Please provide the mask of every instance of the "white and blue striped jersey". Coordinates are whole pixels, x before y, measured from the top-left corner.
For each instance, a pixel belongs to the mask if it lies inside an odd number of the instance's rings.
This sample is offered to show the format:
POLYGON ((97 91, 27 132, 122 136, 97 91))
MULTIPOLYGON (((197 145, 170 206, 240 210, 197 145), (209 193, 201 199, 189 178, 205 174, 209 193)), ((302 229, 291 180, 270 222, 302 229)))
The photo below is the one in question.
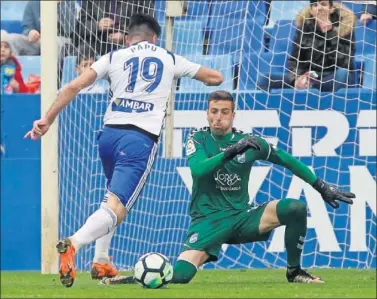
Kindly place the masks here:
POLYGON ((102 56, 99 60, 92 64, 91 68, 97 72, 97 79, 106 78, 110 81, 110 88, 109 95, 110 101, 104 117, 104 124, 107 125, 111 124, 115 125, 132 124, 155 135, 159 135, 161 130, 166 111, 168 98, 172 88, 173 80, 183 77, 194 77, 201 65, 190 62, 181 56, 172 53, 147 41, 143 41, 126 48, 115 51, 102 56))

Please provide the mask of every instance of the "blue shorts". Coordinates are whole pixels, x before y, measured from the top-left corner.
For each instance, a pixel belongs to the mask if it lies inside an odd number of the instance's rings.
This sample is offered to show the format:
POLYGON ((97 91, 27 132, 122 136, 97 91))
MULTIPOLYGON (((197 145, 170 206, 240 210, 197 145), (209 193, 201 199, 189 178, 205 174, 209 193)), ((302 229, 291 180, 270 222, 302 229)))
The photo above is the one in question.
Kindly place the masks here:
POLYGON ((145 183, 153 165, 154 159, 157 153, 158 145, 152 138, 136 130, 105 127, 99 132, 98 139, 99 156, 100 156, 107 181, 107 188, 109 192, 117 196, 128 211, 132 208, 145 183))

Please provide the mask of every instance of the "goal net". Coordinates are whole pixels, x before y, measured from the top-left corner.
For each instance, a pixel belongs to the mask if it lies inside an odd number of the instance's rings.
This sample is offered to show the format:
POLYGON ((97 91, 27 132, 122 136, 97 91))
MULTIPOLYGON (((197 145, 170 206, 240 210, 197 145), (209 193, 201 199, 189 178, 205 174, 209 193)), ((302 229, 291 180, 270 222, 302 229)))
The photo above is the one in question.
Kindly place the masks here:
MULTIPOLYGON (((319 26, 329 29, 327 23, 316 21, 310 14, 309 1, 264 1, 186 1, 187 10, 184 16, 174 18, 172 39, 173 51, 203 65, 221 70, 225 81, 220 87, 207 87, 198 82, 187 79, 180 80, 174 93, 173 157, 166 157, 164 148, 165 128, 160 141, 158 155, 144 189, 126 220, 118 227, 111 246, 112 261, 121 269, 129 269, 142 254, 153 251, 164 253, 174 262, 182 249, 190 219, 188 215, 192 181, 184 152, 184 142, 190 130, 196 127, 206 126, 206 100, 209 92, 218 89, 230 90, 237 101, 235 126, 244 131, 262 135, 312 168, 318 176, 342 189, 350 190, 358 195, 353 206, 342 205, 336 210, 328 207, 316 191, 283 168, 264 162, 256 163, 252 169, 249 186, 250 199, 258 204, 274 199, 295 198, 308 203, 308 229, 301 262, 304 267, 344 267, 371 268, 376 266, 376 39, 376 20, 372 19, 365 25, 358 20, 366 2, 352 1, 336 2, 335 26, 326 33, 313 32, 319 26), (352 31, 353 18, 348 9, 358 11, 351 39, 346 30, 352 31), (321 67, 327 68, 321 76, 321 67), (296 20, 299 13, 303 16, 296 20)), ((105 179, 98 154, 96 137, 102 125, 102 120, 108 100, 108 82, 102 81, 80 93, 75 101, 61 113, 59 121, 59 193, 60 203, 59 236, 64 237, 72 235, 99 206, 105 194, 105 179)), ((80 1, 76 3, 77 21, 72 37, 76 51, 63 59, 61 70, 61 87, 76 76, 81 62, 91 55, 98 56, 118 47, 117 39, 124 34, 131 12, 138 11, 154 14, 164 31, 157 45, 166 46, 166 1, 154 1, 154 6, 148 1, 118 1, 105 8, 102 3, 111 1, 80 1)), ((284 226, 273 232, 268 241, 239 245, 224 244, 218 261, 204 266, 208 268, 274 268, 286 266, 286 253, 284 249, 284 226)), ((90 269, 94 253, 94 242, 80 251, 77 258, 78 266, 83 271, 90 269)))

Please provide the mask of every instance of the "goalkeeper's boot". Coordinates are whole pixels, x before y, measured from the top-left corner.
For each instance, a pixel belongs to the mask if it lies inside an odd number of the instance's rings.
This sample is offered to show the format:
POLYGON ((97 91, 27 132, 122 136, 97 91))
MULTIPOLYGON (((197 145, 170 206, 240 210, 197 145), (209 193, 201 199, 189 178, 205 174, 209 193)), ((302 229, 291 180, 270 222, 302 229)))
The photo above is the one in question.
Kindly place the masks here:
POLYGON ((71 287, 74 282, 76 274, 75 263, 75 255, 76 251, 70 240, 67 238, 58 241, 56 247, 60 256, 60 260, 59 275, 61 283, 66 287, 71 287))
POLYGON ((102 264, 98 263, 94 263, 91 270, 91 276, 93 280, 97 279, 110 278, 115 277, 119 272, 114 265, 110 264, 111 263, 102 264))
POLYGON ((295 283, 326 283, 319 277, 315 276, 311 274, 307 271, 303 269, 299 268, 289 269, 288 267, 286 275, 288 282, 295 283))

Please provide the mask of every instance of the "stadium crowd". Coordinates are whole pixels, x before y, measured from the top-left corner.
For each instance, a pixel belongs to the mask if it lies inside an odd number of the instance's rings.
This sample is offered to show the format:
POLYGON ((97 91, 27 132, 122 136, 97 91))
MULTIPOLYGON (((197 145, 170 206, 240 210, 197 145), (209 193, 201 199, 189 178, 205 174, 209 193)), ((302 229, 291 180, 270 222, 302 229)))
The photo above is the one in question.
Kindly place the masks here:
MULTIPOLYGON (((296 16, 295 25, 297 29, 293 39, 284 72, 277 74, 267 74, 268 82, 265 84, 257 80, 255 88, 259 89, 282 88, 292 88, 301 89, 314 88, 323 91, 334 91, 347 87, 362 87, 362 73, 364 65, 357 58, 357 36, 355 32, 356 26, 374 26, 374 35, 376 23, 376 5, 366 3, 357 12, 337 1, 327 1, 309 0, 296 16)), ((59 86, 65 83, 63 71, 66 57, 74 56, 77 74, 90 65, 100 56, 125 45, 125 37, 130 16, 137 11, 153 15, 157 13, 155 1, 149 0, 130 1, 118 0, 106 1, 83 0, 79 1, 58 1, 58 37, 59 86)), ((24 7, 23 18, 19 22, 21 30, 16 27, 8 26, 7 20, 2 20, 1 41, 1 93, 34 93, 40 91, 40 67, 34 65, 33 72, 26 77, 22 57, 40 56, 41 18, 39 1, 28 1, 24 7)), ((271 24, 270 13, 275 1, 262 1, 264 18, 263 25, 266 29, 271 24)), ((106 83, 102 82, 85 92, 104 92, 108 89, 106 83)), ((261 43, 267 42, 270 35, 268 32, 261 37, 261 43)), ((196 1, 186 1, 188 12, 196 1)), ((375 62, 375 37, 374 38, 374 53, 368 53, 374 56, 371 60, 375 62)), ((235 70, 230 76, 237 75, 235 70)), ((189 21, 193 16, 186 16, 189 21)), ((33 64, 41 63, 38 59, 33 64)), ((210 7, 212 1, 207 1, 210 7)))

